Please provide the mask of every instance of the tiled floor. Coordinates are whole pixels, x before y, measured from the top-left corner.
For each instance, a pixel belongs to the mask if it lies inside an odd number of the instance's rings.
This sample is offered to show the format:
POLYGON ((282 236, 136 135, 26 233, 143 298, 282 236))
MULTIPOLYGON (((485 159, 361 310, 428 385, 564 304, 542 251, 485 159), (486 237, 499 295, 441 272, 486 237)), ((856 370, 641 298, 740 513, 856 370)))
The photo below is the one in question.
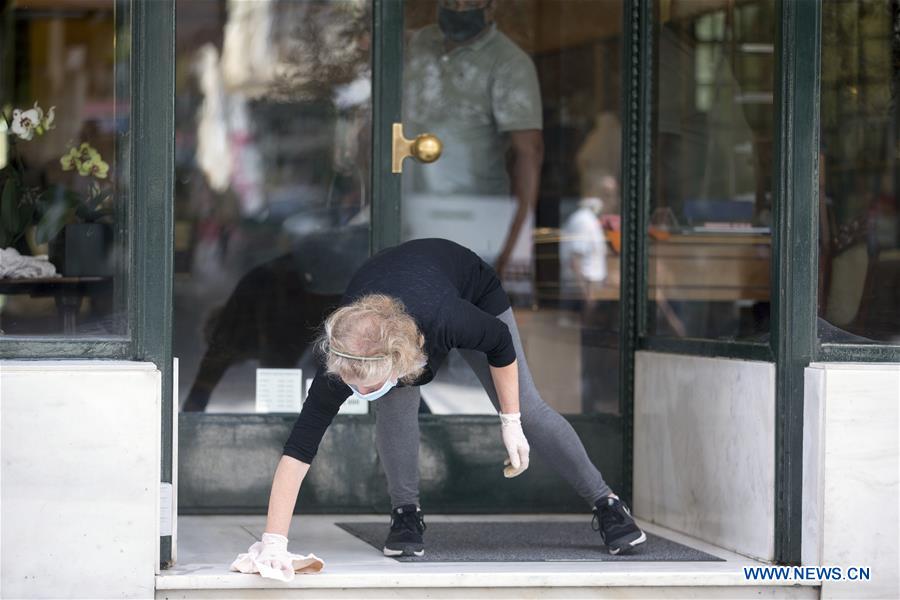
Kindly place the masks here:
MULTIPOLYGON (((295 517, 290 534, 292 553, 315 553, 326 562, 325 570, 320 574, 299 576, 289 584, 270 581, 257 576, 228 572, 228 566, 237 553, 243 552, 260 536, 265 524, 264 516, 182 516, 178 523, 177 565, 157 578, 157 590, 256 589, 280 587, 325 588, 481 587, 616 586, 747 586, 740 567, 762 563, 652 525, 641 523, 646 530, 723 558, 723 562, 579 562, 479 563, 401 563, 383 556, 377 550, 335 526, 335 521, 387 520, 386 515, 317 515, 295 517)), ((517 520, 542 520, 583 521, 589 527, 589 517, 574 515, 536 515, 446 516, 432 515, 428 521, 517 520)))

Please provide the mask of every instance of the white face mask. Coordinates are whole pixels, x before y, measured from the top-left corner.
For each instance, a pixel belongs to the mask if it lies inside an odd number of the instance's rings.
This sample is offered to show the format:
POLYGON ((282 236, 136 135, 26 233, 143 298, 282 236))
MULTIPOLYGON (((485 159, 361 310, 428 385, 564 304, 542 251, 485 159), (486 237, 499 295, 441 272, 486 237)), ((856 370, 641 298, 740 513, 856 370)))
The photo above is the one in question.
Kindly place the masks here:
POLYGON ((370 402, 374 401, 388 393, 397 383, 397 379, 388 379, 379 389, 366 394, 362 394, 357 387, 351 384, 348 384, 353 393, 353 397, 362 400, 370 402))

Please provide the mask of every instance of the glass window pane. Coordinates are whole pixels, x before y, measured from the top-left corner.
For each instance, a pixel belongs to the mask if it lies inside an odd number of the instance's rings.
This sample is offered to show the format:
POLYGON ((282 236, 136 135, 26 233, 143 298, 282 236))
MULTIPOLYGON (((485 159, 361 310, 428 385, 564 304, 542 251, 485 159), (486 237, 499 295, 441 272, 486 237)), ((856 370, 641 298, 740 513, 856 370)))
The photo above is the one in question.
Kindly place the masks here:
POLYGON ((760 0, 738 3, 715 0, 673 0, 656 3, 655 33, 652 196, 648 240, 648 332, 652 335, 730 340, 763 341, 769 330, 773 122, 775 0, 760 0))
POLYGON ((0 11, 0 237, 0 336, 62 335, 82 337, 127 335, 127 262, 128 152, 130 128, 128 3, 99 0, 88 2, 49 0, 38 2, 5 2, 0 11))
POLYGON ((821 138, 819 165, 819 335, 822 342, 841 343, 900 342, 900 200, 898 196, 898 153, 900 78, 900 9, 897 2, 862 0, 852 3, 824 3, 822 25, 821 138))
POLYGON ((352 273, 369 255, 370 232, 371 82, 371 2, 240 0, 208 2, 177 0, 177 24, 174 354, 180 358, 180 400, 184 410, 216 412, 297 412, 315 364, 311 343, 324 316, 336 306, 352 273))
MULTIPOLYGON (((494 24, 469 32, 451 13, 468 8, 481 8, 490 3, 408 0, 405 4, 406 38, 403 107, 405 135, 433 132, 444 141, 444 154, 434 164, 404 163, 402 222, 404 239, 440 237, 458 241, 497 268, 512 304, 530 370, 543 399, 559 412, 569 414, 618 413, 620 197, 622 3, 618 0, 498 1, 488 6, 485 19, 494 24), (438 23, 439 7, 445 9, 443 26, 438 23)), ((459 355, 452 353, 434 381, 421 389, 424 403, 434 413, 495 413, 479 381, 459 355)))

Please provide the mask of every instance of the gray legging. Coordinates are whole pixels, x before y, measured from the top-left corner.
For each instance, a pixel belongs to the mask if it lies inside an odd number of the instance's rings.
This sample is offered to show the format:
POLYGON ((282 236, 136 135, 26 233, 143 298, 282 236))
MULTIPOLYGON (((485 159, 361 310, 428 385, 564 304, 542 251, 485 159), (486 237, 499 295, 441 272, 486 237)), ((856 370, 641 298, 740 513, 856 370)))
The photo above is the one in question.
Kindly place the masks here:
MULTIPOLYGON (((509 326, 517 356, 522 422, 524 433, 535 455, 546 457, 565 480, 592 506, 599 499, 611 493, 600 472, 591 462, 580 440, 571 425, 559 414, 544 402, 535 386, 526 361, 512 308, 497 317, 509 326)), ((408 504, 419 505, 419 469, 418 460, 419 438, 418 411, 421 396, 417 387, 395 388, 375 402, 376 416, 376 442, 378 452, 386 473, 393 508, 408 504)), ((491 377, 489 364, 484 353, 459 349, 460 353, 476 374, 495 407, 499 409, 498 397, 491 377)))

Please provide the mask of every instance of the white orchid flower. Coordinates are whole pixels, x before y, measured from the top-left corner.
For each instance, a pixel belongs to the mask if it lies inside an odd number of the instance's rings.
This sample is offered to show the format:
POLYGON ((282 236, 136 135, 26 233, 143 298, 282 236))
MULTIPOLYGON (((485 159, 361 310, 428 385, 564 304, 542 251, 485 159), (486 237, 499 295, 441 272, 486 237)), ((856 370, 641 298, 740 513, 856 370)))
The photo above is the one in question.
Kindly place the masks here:
POLYGON ((35 109, 31 109, 23 111, 19 109, 14 109, 11 130, 16 136, 23 140, 29 141, 33 139, 37 127, 40 123, 41 114, 35 109))
POLYGON ((50 109, 46 119, 43 111, 36 101, 32 109, 26 110, 15 109, 12 115, 13 119, 11 129, 12 133, 21 139, 27 141, 33 140, 35 133, 41 135, 54 127, 55 113, 55 106, 50 109))

